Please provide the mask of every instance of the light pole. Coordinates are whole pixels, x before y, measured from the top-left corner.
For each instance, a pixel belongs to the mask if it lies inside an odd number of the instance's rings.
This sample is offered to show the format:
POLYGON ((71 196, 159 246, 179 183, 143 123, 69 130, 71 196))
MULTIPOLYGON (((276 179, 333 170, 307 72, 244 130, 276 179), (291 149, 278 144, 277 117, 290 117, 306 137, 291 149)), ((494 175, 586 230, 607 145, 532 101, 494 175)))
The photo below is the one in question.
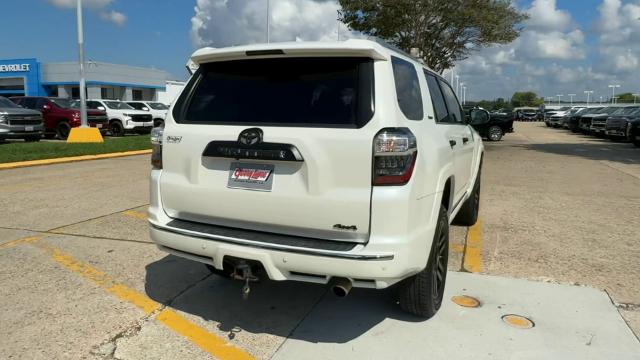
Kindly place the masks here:
POLYGON ((590 95, 593 94, 594 91, 584 91, 584 92, 587 96, 587 108, 589 105, 590 95))
POLYGON ((575 94, 568 94, 568 95, 570 98, 570 105, 573 106, 573 97, 577 95, 575 94))
POLYGON ((462 95, 463 89, 465 85, 465 83, 461 82, 460 83, 459 94, 457 94, 460 99, 464 98, 463 97, 462 95))
POLYGON ((607 86, 612 89, 612 104, 614 103, 613 100, 614 102, 615 92, 615 88, 618 88, 622 85, 617 84, 611 85, 611 84, 607 86))
POLYGON ((561 98, 564 96, 561 94, 559 94, 555 96, 559 97, 558 98, 558 107, 560 104, 561 98))
POLYGON ((603 96, 600 96, 600 105, 602 105, 603 100, 603 96))
POLYGON ((640 96, 640 94, 634 94, 636 93, 632 94, 634 97, 634 103, 635 105, 637 101, 637 97, 640 96))
POLYGON ((466 92, 467 86, 462 86, 463 92, 463 105, 466 105, 466 92))
POLYGON ((455 76, 456 80, 456 95, 460 94, 459 93, 459 75, 457 75, 455 76))
POLYGON ((267 12, 266 10, 267 16, 266 21, 267 39, 267 43, 270 43, 270 0, 267 0, 267 12))

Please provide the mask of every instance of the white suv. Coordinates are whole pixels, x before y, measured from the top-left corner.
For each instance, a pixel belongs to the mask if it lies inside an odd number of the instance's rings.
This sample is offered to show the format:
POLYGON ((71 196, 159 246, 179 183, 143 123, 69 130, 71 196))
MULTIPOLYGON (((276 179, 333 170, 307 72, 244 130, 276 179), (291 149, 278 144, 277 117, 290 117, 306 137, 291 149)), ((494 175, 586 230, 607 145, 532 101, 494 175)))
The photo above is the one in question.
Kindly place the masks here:
POLYGON ((86 102, 88 109, 96 109, 106 111, 109 122, 109 130, 112 136, 124 136, 126 132, 149 133, 153 127, 153 121, 152 117, 148 112, 135 109, 124 102, 117 100, 97 100, 93 99, 86 102))
MULTIPOLYGON (((204 48, 193 53, 192 60, 199 67, 168 113, 164 129, 154 128, 149 217, 151 238, 166 252, 207 264, 213 272, 245 281, 244 292, 262 269, 271 280, 293 280, 332 284, 335 294, 345 296, 352 286, 381 289, 399 283, 399 303, 404 310, 428 318, 440 308, 447 270, 449 223, 472 225, 477 220, 483 147, 480 136, 469 126, 453 90, 446 80, 405 54, 364 39, 332 43, 303 42, 256 45, 220 49, 204 48)), ((487 111, 474 109, 469 116, 477 123, 489 120, 487 111)))
POLYGON ((152 115, 153 121, 153 126, 156 127, 163 126, 166 116, 169 107, 163 103, 150 101, 127 101, 126 103, 137 110, 143 111, 147 112, 152 115))

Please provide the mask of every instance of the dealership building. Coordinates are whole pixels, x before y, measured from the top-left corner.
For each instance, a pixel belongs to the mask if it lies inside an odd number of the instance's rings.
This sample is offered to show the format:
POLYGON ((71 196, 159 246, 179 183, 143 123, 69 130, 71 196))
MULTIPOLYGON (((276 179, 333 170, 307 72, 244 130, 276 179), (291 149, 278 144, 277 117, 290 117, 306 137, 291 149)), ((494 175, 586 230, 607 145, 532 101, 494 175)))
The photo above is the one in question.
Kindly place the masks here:
MULTIPOLYGON (((16 59, 0 60, 0 96, 44 96, 74 98, 79 98, 79 71, 77 62, 49 63, 40 63, 35 57, 25 59, 16 59)), ((156 101, 166 90, 167 80, 169 76, 167 72, 156 69, 89 61, 85 64, 86 94, 88 99, 115 99, 127 101, 136 100, 143 100, 156 101)))

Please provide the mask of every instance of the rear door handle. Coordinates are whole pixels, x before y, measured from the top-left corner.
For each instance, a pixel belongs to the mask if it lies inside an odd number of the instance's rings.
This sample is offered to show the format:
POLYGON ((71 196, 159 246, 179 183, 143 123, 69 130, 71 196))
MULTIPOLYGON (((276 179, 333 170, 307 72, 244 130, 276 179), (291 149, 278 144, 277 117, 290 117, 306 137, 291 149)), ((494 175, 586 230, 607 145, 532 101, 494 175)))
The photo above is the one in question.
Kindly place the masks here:
POLYGON ((449 140, 449 143, 452 148, 456 146, 457 144, 458 143, 454 140, 449 140))
POLYGON ((465 137, 463 137, 462 140, 463 140, 463 144, 467 144, 465 143, 469 142, 469 138, 465 137))

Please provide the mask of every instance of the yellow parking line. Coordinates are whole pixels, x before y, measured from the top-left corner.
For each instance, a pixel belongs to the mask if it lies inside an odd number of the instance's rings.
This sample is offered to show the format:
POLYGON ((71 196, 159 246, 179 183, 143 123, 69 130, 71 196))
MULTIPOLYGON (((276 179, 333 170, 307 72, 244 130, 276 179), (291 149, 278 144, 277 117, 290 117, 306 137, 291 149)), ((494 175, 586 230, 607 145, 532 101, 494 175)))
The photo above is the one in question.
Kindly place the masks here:
POLYGON ((43 237, 41 236, 34 236, 30 237, 27 237, 15 240, 2 244, 0 244, 0 249, 4 249, 16 246, 21 244, 26 243, 34 242, 39 240, 43 237))
POLYGON ((87 155, 68 157, 57 158, 25 161, 5 163, 0 163, 0 170, 26 167, 44 165, 58 164, 82 161, 104 159, 138 155, 150 154, 153 151, 149 149, 147 150, 138 150, 103 154, 91 155, 87 155))
POLYGON ((74 258, 70 255, 45 243, 35 241, 38 239, 29 241, 39 248, 49 253, 53 260, 70 271, 83 277, 121 300, 137 306, 147 315, 160 310, 156 319, 170 329, 186 338, 206 352, 218 359, 228 360, 253 359, 251 355, 227 342, 222 338, 210 333, 172 310, 165 308, 159 303, 125 285, 118 282, 105 273, 88 265, 74 258))
POLYGON ((468 271, 476 273, 482 271, 482 260, 481 256, 482 244, 482 223, 479 218, 475 225, 468 228, 464 255, 463 256, 463 268, 468 271))
POLYGON ((131 210, 126 210, 128 211, 124 211, 123 214, 132 217, 137 218, 143 220, 147 220, 147 214, 142 212, 131 210))

